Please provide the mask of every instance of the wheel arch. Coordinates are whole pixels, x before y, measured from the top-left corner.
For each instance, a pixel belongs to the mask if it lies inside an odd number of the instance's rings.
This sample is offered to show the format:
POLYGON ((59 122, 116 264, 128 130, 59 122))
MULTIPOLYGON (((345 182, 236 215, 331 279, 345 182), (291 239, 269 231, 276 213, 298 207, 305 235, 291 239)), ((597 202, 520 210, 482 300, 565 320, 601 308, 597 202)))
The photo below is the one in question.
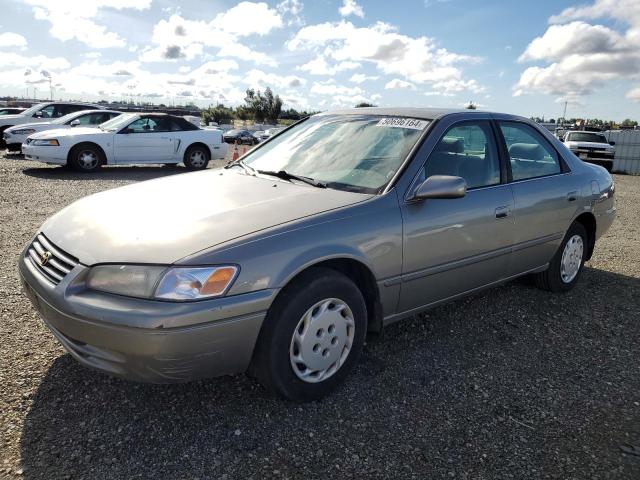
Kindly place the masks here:
POLYGON ((282 288, 274 300, 274 303, 288 285, 292 284, 304 274, 316 268, 327 268, 341 273, 351 279, 363 295, 367 309, 367 331, 380 332, 382 328, 383 313, 379 290, 374 273, 369 266, 359 259, 349 256, 336 256, 316 261, 305 265, 289 276, 284 283, 282 288))
POLYGON ((104 163, 108 164, 109 160, 105 150, 102 146, 95 142, 91 141, 82 141, 72 146, 69 150, 67 154, 67 164, 69 164, 71 160, 71 156, 75 151, 77 149, 83 145, 89 145, 97 148, 101 153, 104 163))
POLYGON ((597 227, 595 215, 591 212, 584 212, 577 216, 574 221, 581 224, 587 232, 587 253, 586 260, 589 260, 592 256, 594 250, 596 238, 596 229, 597 227))
POLYGON ((211 150, 208 145, 202 142, 198 141, 191 143, 185 148, 183 156, 183 161, 186 160, 188 151, 193 147, 195 146, 204 147, 209 154, 209 158, 212 159, 212 154, 211 150))

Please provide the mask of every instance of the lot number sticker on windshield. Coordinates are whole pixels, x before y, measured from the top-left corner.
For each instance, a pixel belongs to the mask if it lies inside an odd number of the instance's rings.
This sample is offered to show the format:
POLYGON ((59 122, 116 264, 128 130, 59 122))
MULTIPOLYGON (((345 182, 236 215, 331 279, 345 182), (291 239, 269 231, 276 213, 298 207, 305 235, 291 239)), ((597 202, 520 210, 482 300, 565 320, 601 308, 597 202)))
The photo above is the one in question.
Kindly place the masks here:
POLYGON ((409 118, 391 117, 388 118, 384 118, 379 121, 376 126, 383 127, 392 127, 413 129, 417 130, 421 130, 425 128, 429 123, 429 121, 409 118))

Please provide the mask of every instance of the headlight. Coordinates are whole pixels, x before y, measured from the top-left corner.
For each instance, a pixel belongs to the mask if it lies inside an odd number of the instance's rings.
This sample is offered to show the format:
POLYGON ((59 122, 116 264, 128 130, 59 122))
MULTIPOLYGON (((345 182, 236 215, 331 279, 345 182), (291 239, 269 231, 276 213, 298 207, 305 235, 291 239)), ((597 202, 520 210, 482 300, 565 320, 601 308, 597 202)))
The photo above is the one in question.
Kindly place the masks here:
POLYGON ((31 144, 33 146, 59 146, 59 143, 57 139, 34 139, 31 144))
POLYGON ((202 267, 181 267, 169 268, 161 266, 126 265, 101 265, 92 268, 88 274, 87 285, 91 289, 128 296, 144 298, 154 298, 177 301, 205 299, 222 295, 227 291, 237 274, 238 268, 234 266, 202 267))
POLYGON ((34 129, 21 129, 17 130, 14 130, 10 132, 7 133, 10 133, 20 135, 28 135, 32 134, 37 131, 34 129))
POLYGON ((155 294, 155 298, 175 300, 195 300, 219 296, 225 293, 235 278, 238 270, 236 266, 225 266, 221 267, 179 267, 170 269, 165 273, 156 290, 155 294))
POLYGON ((87 286, 92 289, 112 293, 130 296, 148 298, 152 297, 155 287, 161 275, 166 269, 166 267, 131 265, 102 265, 91 268, 88 275, 87 282, 87 286))

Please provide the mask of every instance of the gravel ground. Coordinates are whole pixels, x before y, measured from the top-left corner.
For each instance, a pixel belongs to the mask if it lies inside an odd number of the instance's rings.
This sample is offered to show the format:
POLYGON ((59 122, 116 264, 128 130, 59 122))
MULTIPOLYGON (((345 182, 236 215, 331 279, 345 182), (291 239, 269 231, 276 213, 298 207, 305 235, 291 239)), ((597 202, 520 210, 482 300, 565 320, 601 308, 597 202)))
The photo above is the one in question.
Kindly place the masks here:
POLYGON ((21 249, 45 218, 77 199, 91 193, 185 170, 150 167, 111 167, 91 176, 11 158, 0 157, 0 315, 0 478, 180 478, 396 478, 541 479, 640 478, 640 457, 622 452, 625 446, 640 448, 640 177, 616 176, 618 220, 600 243, 576 290, 559 296, 537 290, 522 280, 431 311, 428 315, 392 325, 381 336, 368 339, 362 360, 344 387, 323 401, 299 406, 275 399, 243 374, 184 385, 159 386, 130 383, 82 368, 54 340, 19 289, 16 262, 21 249))

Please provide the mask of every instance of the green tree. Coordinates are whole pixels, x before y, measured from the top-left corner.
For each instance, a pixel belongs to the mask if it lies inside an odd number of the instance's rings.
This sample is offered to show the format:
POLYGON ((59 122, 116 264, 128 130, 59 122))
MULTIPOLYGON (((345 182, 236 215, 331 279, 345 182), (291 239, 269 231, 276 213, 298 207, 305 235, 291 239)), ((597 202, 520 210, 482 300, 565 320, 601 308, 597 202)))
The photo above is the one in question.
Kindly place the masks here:
POLYGON ((627 127, 634 127, 638 125, 638 122, 634 120, 629 119, 625 119, 621 124, 622 126, 627 127))
POLYGON ((235 114, 232 108, 227 107, 222 104, 218 104, 216 107, 212 107, 201 112, 201 116, 204 123, 208 124, 211 122, 215 122, 219 124, 228 123, 234 118, 235 114))
POLYGON ((373 107, 377 107, 377 105, 365 102, 361 102, 357 104, 356 103, 355 108, 373 107))

